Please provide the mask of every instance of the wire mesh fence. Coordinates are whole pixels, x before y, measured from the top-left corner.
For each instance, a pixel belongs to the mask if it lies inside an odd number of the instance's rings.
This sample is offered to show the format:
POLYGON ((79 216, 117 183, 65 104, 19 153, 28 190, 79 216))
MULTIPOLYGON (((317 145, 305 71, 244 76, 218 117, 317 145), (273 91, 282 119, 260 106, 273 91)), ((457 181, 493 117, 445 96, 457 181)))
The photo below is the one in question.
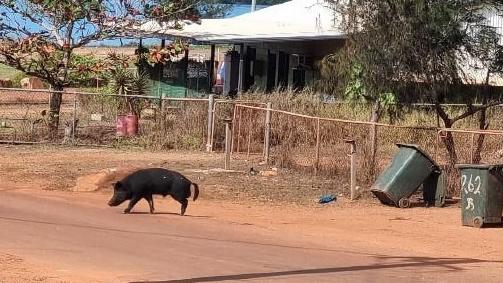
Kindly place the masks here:
MULTIPOLYGON (((223 150, 225 138, 225 119, 233 119, 232 151, 236 156, 257 157, 279 166, 313 174, 328 176, 342 180, 345 186, 349 185, 350 159, 350 147, 347 141, 354 141, 357 149, 356 167, 358 185, 367 188, 388 165, 396 152, 397 143, 416 144, 434 159, 448 174, 450 195, 459 194, 457 172, 452 163, 503 163, 503 130, 477 131, 454 129, 441 129, 431 125, 434 118, 425 116, 426 126, 420 127, 370 123, 305 115, 266 107, 264 102, 243 100, 214 100, 210 98, 170 98, 143 96, 125 96, 107 94, 71 92, 63 92, 57 138, 50 141, 60 143, 69 141, 74 144, 95 145, 112 145, 124 143, 154 149, 189 149, 217 151, 223 150), (129 112, 127 99, 133 99, 138 111, 138 134, 133 137, 118 137, 117 132, 118 117, 129 112), (266 119, 269 111, 270 123, 266 119), (67 131, 75 127, 75 131, 67 131)), ((33 142, 48 142, 48 108, 51 92, 43 90, 0 89, 0 141, 33 142)), ((488 112, 490 122, 502 115, 502 108, 498 107, 488 112)), ((462 106, 453 105, 455 111, 463 111, 462 106)), ((466 124, 473 125, 475 121, 466 120, 466 124)))
MULTIPOLYGON (((2 89, 0 92, 0 139, 4 140, 34 142, 47 140, 48 133, 48 104, 50 97, 50 93, 46 91, 23 90, 9 89, 2 89)), ((75 96, 71 95, 67 95, 63 99, 59 116, 61 126, 72 119, 74 110, 75 96)), ((58 132, 63 133, 63 128, 58 132)))
MULTIPOLYGON (((66 142, 94 145, 112 145, 116 143, 129 143, 140 146, 162 149, 181 148, 199 149, 203 148, 207 135, 206 127, 208 118, 208 99, 172 98, 165 98, 142 96, 123 96, 97 93, 63 92, 59 117, 58 132, 55 138, 51 137, 51 142, 59 143, 66 142), (117 137, 117 122, 118 116, 129 113, 126 100, 131 101, 136 105, 138 120, 138 134, 133 137, 117 137)), ((0 89, 0 140, 14 142, 48 142, 48 115, 51 92, 44 90, 0 89)))
POLYGON ((376 178, 390 163, 397 150, 396 144, 415 144, 427 153, 444 171, 448 176, 449 195, 454 196, 459 195, 458 174, 452 163, 503 163, 503 131, 467 131, 452 129, 441 129, 434 127, 414 127, 351 121, 336 119, 323 118, 284 111, 244 105, 237 105, 235 110, 234 131, 234 152, 238 153, 242 152, 260 154, 266 159, 265 139, 270 139, 270 156, 266 158, 276 165, 309 173, 324 175, 343 180, 344 186, 349 188, 350 176, 350 147, 347 142, 353 141, 356 143, 357 153, 356 167, 358 184, 368 188, 376 178), (267 110, 272 112, 270 136, 265 136, 266 123, 265 118, 267 110), (445 134, 452 135, 453 150, 449 151, 445 141, 445 134), (451 159, 454 151, 455 159, 451 159))

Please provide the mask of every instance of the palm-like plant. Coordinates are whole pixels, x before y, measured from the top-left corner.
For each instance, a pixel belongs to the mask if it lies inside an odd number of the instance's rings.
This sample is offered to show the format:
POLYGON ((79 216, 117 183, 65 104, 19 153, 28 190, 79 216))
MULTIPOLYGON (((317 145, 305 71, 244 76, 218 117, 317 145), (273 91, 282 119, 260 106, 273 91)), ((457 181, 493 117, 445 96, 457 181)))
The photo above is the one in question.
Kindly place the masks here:
MULTIPOLYGON (((149 95, 150 91, 150 80, 149 75, 145 72, 135 74, 131 77, 129 93, 135 96, 145 96, 149 95)), ((147 100, 136 97, 128 97, 128 105, 131 112, 137 115, 139 115, 146 101, 147 100)))
POLYGON ((111 72, 112 81, 112 89, 120 95, 124 95, 124 102, 123 107, 127 107, 132 114, 139 115, 141 111, 142 105, 143 100, 133 96, 145 96, 149 95, 150 85, 150 80, 148 74, 144 72, 136 74, 134 74, 130 71, 124 68, 119 67, 115 69, 111 72))
POLYGON ((128 70, 124 68, 114 68, 111 72, 111 76, 112 88, 114 92, 119 94, 120 95, 126 95, 128 88, 129 90, 131 86, 132 76, 133 78, 132 73, 128 70))

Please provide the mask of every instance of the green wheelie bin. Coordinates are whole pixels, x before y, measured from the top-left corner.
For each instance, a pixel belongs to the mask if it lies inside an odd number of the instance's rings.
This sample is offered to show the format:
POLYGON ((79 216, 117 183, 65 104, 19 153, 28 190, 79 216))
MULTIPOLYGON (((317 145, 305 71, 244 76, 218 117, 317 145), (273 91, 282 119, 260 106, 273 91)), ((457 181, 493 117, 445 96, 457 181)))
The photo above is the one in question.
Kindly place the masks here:
POLYGON ((480 229, 485 224, 502 224, 503 200, 503 165, 480 165, 462 164, 456 166, 460 171, 461 175, 462 217, 462 224, 465 226, 472 226, 480 229))
POLYGON ((434 172, 423 182, 423 197, 425 202, 427 206, 444 207, 446 202, 447 184, 447 180, 446 176, 444 172, 434 172))
POLYGON ((427 179, 434 180, 427 183, 435 183, 440 175, 440 168, 431 158, 416 145, 404 144, 397 144, 399 150, 393 159, 391 165, 379 176, 377 180, 371 188, 371 192, 384 204, 397 206, 402 208, 406 208, 410 206, 409 198, 427 179), (432 177, 432 174, 436 174, 437 178, 432 177))

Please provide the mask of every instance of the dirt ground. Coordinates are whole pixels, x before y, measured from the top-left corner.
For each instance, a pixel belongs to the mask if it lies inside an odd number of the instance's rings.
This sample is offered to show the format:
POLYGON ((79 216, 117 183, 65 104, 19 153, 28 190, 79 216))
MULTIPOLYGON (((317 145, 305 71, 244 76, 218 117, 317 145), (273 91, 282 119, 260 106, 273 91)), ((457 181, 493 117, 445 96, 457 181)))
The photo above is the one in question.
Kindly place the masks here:
MULTIPOLYGON (((222 154, 207 154, 199 152, 150 152, 137 149, 120 150, 105 148, 88 148, 9 146, 0 146, 0 169, 3 173, 2 180, 45 190, 61 190, 70 191, 76 184, 78 177, 98 173, 105 169, 116 169, 127 172, 128 168, 162 167, 180 171, 203 188, 202 195, 205 199, 229 201, 235 203, 266 202, 279 205, 281 203, 311 204, 323 194, 337 194, 344 193, 348 188, 335 180, 307 176, 284 170, 278 170, 277 175, 269 177, 249 174, 251 167, 256 171, 272 171, 271 169, 260 164, 260 159, 253 157, 254 161, 246 161, 243 156, 232 160, 232 168, 235 172, 222 172, 224 161, 222 154)), ((103 189, 111 189, 111 183, 107 183, 103 189)))
MULTIPOLYGON (((337 249, 358 254, 379 254, 397 259, 406 256, 412 261, 427 261, 435 259, 466 259, 476 265, 469 275, 481 276, 479 282, 498 282, 498 277, 503 269, 503 242, 501 238, 502 228, 477 229, 461 226, 459 205, 452 205, 443 209, 418 207, 406 210, 382 206, 371 198, 350 203, 344 196, 344 186, 336 181, 310 177, 279 169, 277 176, 263 177, 248 174, 248 169, 253 166, 258 170, 268 169, 258 165, 258 161, 233 160, 233 166, 238 172, 230 173, 210 170, 223 166, 223 155, 197 152, 148 152, 137 149, 123 150, 113 149, 49 147, 0 146, 0 190, 21 190, 30 195, 39 193, 45 198, 92 207, 98 207, 105 203, 112 191, 105 186, 95 193, 72 192, 78 177, 98 173, 107 168, 120 168, 119 172, 134 167, 161 166, 181 171, 194 181, 199 183, 202 189, 201 200, 189 206, 190 214, 203 215, 221 224, 225 223, 250 235, 265 233, 278 238, 286 245, 296 242, 332 250, 337 249), (317 197, 327 193, 341 195, 335 203, 323 206, 316 203, 317 197)), ((0 282, 87 282, 85 271, 62 274, 39 259, 11 253, 0 252, 0 282)), ((434 282, 464 282, 453 275, 434 282)), ((147 204, 140 202, 137 211, 147 211, 147 204)), ((178 213, 178 207, 171 206, 170 213, 178 213)), ((168 200, 160 200, 159 208, 168 200)))

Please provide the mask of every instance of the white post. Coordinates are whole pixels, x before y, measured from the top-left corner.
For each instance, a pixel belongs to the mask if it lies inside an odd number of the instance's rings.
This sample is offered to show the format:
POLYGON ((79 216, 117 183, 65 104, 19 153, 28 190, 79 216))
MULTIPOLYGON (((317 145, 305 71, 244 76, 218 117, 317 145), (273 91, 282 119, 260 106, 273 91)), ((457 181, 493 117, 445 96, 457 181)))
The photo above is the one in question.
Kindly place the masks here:
POLYGON ((270 151, 270 137, 271 125, 272 103, 268 101, 267 105, 267 109, 265 121, 265 128, 264 147, 264 158, 267 165, 269 163, 270 151))
POLYGON ((256 0, 252 0, 251 8, 251 12, 254 12, 256 9, 256 0))
POLYGON ((244 60, 242 59, 240 59, 239 64, 239 70, 238 87, 238 93, 240 93, 240 95, 243 91, 243 81, 244 71, 244 60))
POLYGON ((239 55, 240 53, 239 68, 238 87, 238 93, 240 94, 243 92, 244 88, 244 71, 245 73, 244 66, 244 53, 245 51, 244 46, 242 43, 240 46, 240 50, 239 55))
POLYGON ((212 152, 212 140, 213 126, 214 112, 213 114, 214 104, 214 95, 210 93, 208 101, 208 113, 207 132, 207 141, 206 148, 207 152, 212 152))
POLYGON ((321 120, 322 119, 318 118, 316 120, 316 143, 315 160, 315 164, 314 168, 315 172, 315 175, 318 175, 319 168, 320 152, 321 135, 320 126, 321 120))

